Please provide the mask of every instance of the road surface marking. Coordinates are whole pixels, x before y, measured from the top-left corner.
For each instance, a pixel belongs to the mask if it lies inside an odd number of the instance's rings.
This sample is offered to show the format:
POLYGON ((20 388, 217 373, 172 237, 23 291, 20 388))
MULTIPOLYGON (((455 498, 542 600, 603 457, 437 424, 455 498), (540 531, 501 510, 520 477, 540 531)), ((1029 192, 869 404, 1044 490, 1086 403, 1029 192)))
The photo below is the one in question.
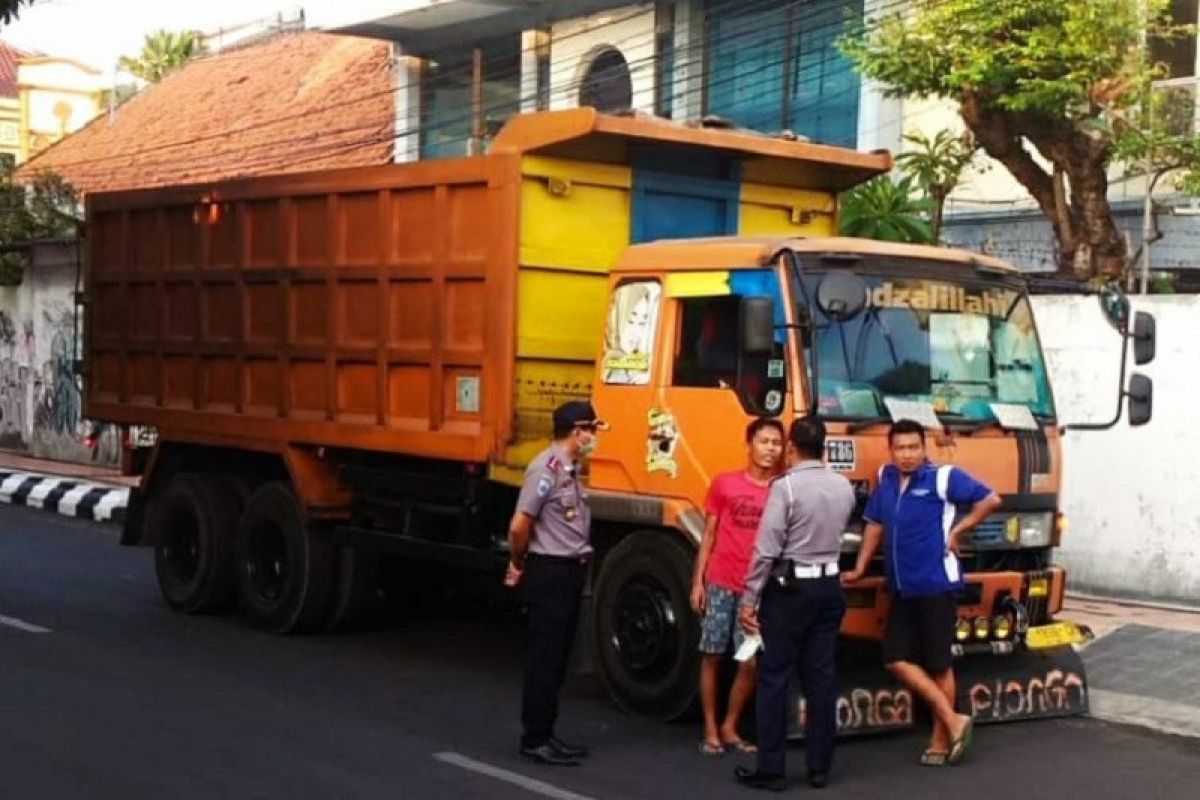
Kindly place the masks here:
POLYGON ((0 615, 0 625, 12 627, 30 633, 48 633, 52 632, 50 629, 29 623, 19 619, 3 615, 0 615))
POLYGON ((454 752, 440 752, 432 755, 436 760, 512 784, 534 793, 557 800, 592 800, 590 798, 520 774, 475 760, 454 752))

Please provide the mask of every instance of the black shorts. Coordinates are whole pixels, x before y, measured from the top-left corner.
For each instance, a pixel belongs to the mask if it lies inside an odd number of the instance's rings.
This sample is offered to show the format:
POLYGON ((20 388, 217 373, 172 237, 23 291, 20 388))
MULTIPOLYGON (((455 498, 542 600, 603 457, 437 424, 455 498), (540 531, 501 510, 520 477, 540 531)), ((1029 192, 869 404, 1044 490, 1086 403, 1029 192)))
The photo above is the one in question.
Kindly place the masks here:
POLYGON ((951 668, 953 659, 952 650, 957 613, 956 597, 952 592, 935 596, 912 598, 893 598, 887 622, 882 648, 884 664, 900 661, 918 664, 930 673, 939 673, 951 668))

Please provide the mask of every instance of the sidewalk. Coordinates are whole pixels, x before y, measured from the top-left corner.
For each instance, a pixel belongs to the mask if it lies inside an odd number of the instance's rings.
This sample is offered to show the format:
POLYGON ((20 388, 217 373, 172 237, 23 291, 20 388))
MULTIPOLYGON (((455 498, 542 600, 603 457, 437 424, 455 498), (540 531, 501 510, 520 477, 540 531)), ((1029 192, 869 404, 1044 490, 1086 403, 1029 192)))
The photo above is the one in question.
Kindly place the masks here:
POLYGON ((1109 721, 1146 727, 1163 732, 1200 738, 1200 610, 1177 609, 1079 596, 1067 596, 1062 617, 1090 626, 1098 637, 1080 650, 1087 668, 1092 716, 1109 721))
POLYGON ((137 478, 122 477, 117 470, 103 467, 32 458, 20 453, 0 450, 0 502, 40 508, 67 516, 101 522, 122 522, 128 503, 130 488, 137 485, 137 478))

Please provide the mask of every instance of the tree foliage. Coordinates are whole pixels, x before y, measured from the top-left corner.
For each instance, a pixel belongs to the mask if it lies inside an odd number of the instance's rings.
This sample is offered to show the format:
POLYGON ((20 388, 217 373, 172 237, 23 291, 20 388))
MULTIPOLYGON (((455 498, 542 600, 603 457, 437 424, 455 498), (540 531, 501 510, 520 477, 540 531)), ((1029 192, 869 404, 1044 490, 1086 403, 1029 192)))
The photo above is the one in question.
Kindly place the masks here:
POLYGON ((980 147, 1009 171, 1027 189, 1052 226, 1057 243, 1059 269, 1080 278, 1120 274, 1125 267, 1125 243, 1115 225, 1107 197, 1109 163, 1115 152, 1117 139, 1137 124, 1136 113, 1157 73, 1146 54, 1143 35, 1166 37, 1181 32, 1167 23, 1168 0, 913 0, 911 14, 894 14, 856 32, 841 42, 844 50, 865 75, 882 83, 890 96, 940 98, 956 101, 964 123, 980 147))
POLYGON ((0 285, 15 285, 21 282, 28 259, 28 243, 41 239, 67 238, 77 236, 80 222, 78 193, 60 176, 48 172, 37 175, 27 187, 13 181, 14 166, 11 158, 0 159, 0 285))
POLYGON ((11 23, 18 16, 22 6, 31 4, 35 0, 0 0, 0 23, 7 24, 11 23))
POLYGON ((914 147, 897 155, 896 162, 924 193, 929 203, 930 230, 933 241, 940 242, 945 204, 949 196, 962 181, 965 172, 971 164, 977 149, 973 138, 969 132, 958 134, 944 128, 931 138, 920 132, 912 132, 903 136, 903 140, 914 147))
POLYGON ((173 32, 160 29, 145 36, 141 52, 135 57, 123 56, 119 61, 119 67, 149 83, 156 83, 172 71, 186 63, 201 52, 200 33, 194 30, 188 30, 173 32))
POLYGON ((889 175, 883 175, 851 189, 842 196, 840 206, 841 211, 840 226, 843 235, 894 242, 927 244, 935 241, 925 216, 929 204, 915 197, 913 183, 910 178, 895 180, 889 175))

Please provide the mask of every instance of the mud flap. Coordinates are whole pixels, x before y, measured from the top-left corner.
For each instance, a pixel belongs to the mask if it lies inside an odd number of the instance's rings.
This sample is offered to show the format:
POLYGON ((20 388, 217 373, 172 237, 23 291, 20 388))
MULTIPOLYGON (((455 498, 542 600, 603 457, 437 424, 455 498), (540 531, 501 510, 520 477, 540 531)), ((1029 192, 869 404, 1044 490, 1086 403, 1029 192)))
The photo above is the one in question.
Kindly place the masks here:
MULTIPOLYGON (((844 639, 839 642, 838 661, 838 697, 837 704, 838 738, 911 729, 914 725, 916 708, 911 693, 901 685, 883 668, 879 643, 844 639)), ((806 701, 800 693, 800 681, 797 676, 791 683, 789 691, 789 708, 796 710, 789 720, 789 739, 804 739, 804 722, 806 715, 806 701)))
POLYGON ((993 723, 1079 715, 1088 713, 1088 695, 1086 675, 1082 659, 1071 645, 1036 651, 1022 649, 1012 655, 996 656, 970 656, 956 661, 958 708, 971 713, 979 723, 993 723))
MULTIPOLYGON (((969 710, 976 721, 984 724, 1087 714, 1088 706, 1086 675, 1080 655, 1070 646, 1037 651, 1022 650, 1010 655, 977 655, 956 659, 957 708, 964 713, 969 710)), ((879 644, 844 640, 839 644, 837 717, 839 738, 910 729, 928 713, 883 667, 879 644)), ((797 677, 791 684, 788 707, 795 710, 789 721, 789 739, 803 739, 806 707, 797 677)))

